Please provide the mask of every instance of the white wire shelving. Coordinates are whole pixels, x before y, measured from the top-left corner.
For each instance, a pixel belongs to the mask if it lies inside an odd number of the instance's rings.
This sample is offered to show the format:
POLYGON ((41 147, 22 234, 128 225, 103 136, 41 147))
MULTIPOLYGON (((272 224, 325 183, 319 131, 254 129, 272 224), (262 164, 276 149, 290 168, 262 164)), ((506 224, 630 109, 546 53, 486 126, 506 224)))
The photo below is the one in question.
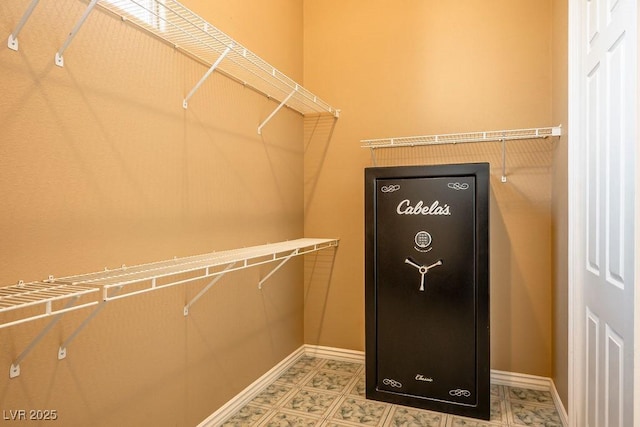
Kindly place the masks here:
MULTIPOLYGON (((258 127, 258 134, 270 119, 285 105, 303 115, 328 113, 339 118, 339 111, 265 61, 257 55, 175 0, 91 0, 83 14, 78 21, 55 56, 55 64, 64 67, 64 53, 82 27, 96 5, 101 7, 140 27, 202 62, 210 67, 203 77, 197 82, 183 100, 183 107, 187 109, 189 100, 212 73, 217 70, 241 83, 279 102, 278 106, 258 127)), ((8 40, 8 48, 18 51, 18 36, 40 0, 32 0, 29 6, 8 40)))
POLYGON ((95 305, 99 302, 92 300, 84 301, 76 305, 82 298, 90 294, 96 294, 98 289, 86 286, 55 283, 51 277, 47 281, 26 283, 20 282, 15 285, 0 288, 0 314, 3 320, 0 324, 0 328, 12 326, 42 318, 51 317, 51 319, 39 334, 13 362, 10 367, 9 374, 10 378, 14 378, 20 375, 20 363, 61 318, 66 312, 95 305))
POLYGON ((362 148, 386 148, 428 145, 450 144, 484 142, 545 138, 551 136, 561 136, 561 126, 556 127, 536 128, 508 130, 487 131, 421 136, 399 137, 391 138, 371 139, 361 140, 362 148))
MULTIPOLYGON (((292 257, 338 246, 338 239, 298 239, 285 242, 219 252, 147 264, 61 278, 49 277, 46 281, 19 284, 0 288, 0 328, 52 316, 51 321, 15 360, 10 369, 10 378, 20 375, 20 363, 62 317, 66 312, 92 306, 96 306, 84 321, 61 345, 58 352, 58 359, 66 358, 66 347, 110 301, 206 278, 213 278, 182 310, 186 317, 192 305, 220 279, 229 272, 273 262, 280 261, 257 285, 261 290, 264 283, 292 257)), ((55 55, 55 64, 62 68, 65 64, 64 54, 97 5, 147 31, 193 58, 209 66, 208 70, 183 99, 182 106, 186 109, 190 100, 209 76, 216 70, 245 86, 276 100, 279 104, 258 126, 257 130, 260 135, 264 126, 285 106, 303 114, 329 114, 337 119, 340 112, 196 14, 175 0, 89 0, 86 8, 55 55)), ((18 38, 40 1, 32 0, 8 39, 8 48, 15 51, 19 50, 18 38)))
POLYGON ((199 280, 210 278, 213 279, 191 299, 183 308, 183 314, 187 316, 191 307, 199 299, 220 279, 227 273, 273 262, 280 261, 275 267, 258 282, 258 288, 262 289, 265 282, 288 261, 294 257, 338 246, 339 239, 302 238, 293 240, 174 259, 128 267, 124 266, 111 270, 58 278, 50 277, 45 281, 19 284, 0 288, 0 316, 4 323, 0 323, 0 328, 11 326, 53 315, 53 318, 40 333, 14 361, 10 368, 10 379, 20 375, 20 363, 66 312, 92 306, 96 306, 85 319, 62 343, 58 350, 58 359, 64 359, 67 354, 67 347, 75 338, 104 307, 110 301, 199 280), (93 295, 93 299, 74 305, 79 298, 93 295), (19 313, 18 318, 12 317, 9 321, 4 321, 8 312, 19 313), (34 307, 44 306, 44 312, 33 312, 34 307))
POLYGON ((283 102, 290 107, 303 114, 316 113, 328 113, 338 116, 338 111, 255 54, 177 1, 170 0, 143 1, 139 0, 100 0, 99 5, 128 19, 178 48, 181 49, 213 67, 220 58, 221 62, 216 67, 245 84, 254 88, 268 96, 283 102))
POLYGON ((96 304, 95 301, 78 305, 74 305, 79 297, 99 291, 98 289, 81 285, 73 285, 50 282, 35 282, 25 283, 21 282, 17 284, 0 288, 0 313, 10 313, 15 314, 14 320, 8 320, 0 324, 0 328, 7 327, 42 318, 52 316, 96 304), (66 303, 63 308, 54 306, 57 303, 66 303))
MULTIPOLYGON (((124 266, 118 269, 56 279, 57 282, 75 286, 99 287, 102 291, 102 301, 108 301, 123 298, 159 289, 208 278, 247 268, 280 260, 288 260, 294 256, 301 255, 330 247, 338 246, 338 239, 323 239, 303 238, 294 240, 257 246, 210 253, 202 255, 179 258, 135 266, 124 266)), ((273 271, 259 282, 259 289, 271 275, 273 271)))
POLYGON ((502 182, 506 182, 506 141, 517 140, 525 140, 542 139, 550 137, 558 137, 562 135, 562 126, 550 127, 518 129, 507 130, 483 131, 435 135, 400 137, 361 140, 361 148, 370 148, 374 166, 376 162, 375 149, 410 147, 436 145, 493 142, 499 141, 502 142, 502 182))

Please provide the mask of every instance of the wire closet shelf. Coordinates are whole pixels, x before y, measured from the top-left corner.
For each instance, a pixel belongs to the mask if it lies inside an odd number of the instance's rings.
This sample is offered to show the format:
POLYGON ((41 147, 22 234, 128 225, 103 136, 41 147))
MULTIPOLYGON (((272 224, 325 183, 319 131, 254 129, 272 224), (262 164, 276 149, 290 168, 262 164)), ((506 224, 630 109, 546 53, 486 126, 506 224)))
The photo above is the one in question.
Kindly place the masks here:
POLYGON ((218 70, 246 85, 282 103, 304 115, 315 113, 329 113, 337 117, 340 112, 306 89, 186 7, 176 0, 99 0, 98 5, 134 23, 210 66, 215 64, 218 70))
POLYGON ((183 315, 188 316, 190 307, 227 273, 276 261, 281 261, 259 281, 258 288, 293 257, 338 246, 338 239, 324 239, 302 238, 295 240, 179 258, 129 267, 123 266, 117 269, 60 278, 49 277, 46 281, 24 283, 0 288, 0 328, 6 327, 50 316, 50 321, 22 352, 14 360, 9 369, 10 379, 19 376, 21 371, 20 364, 61 318, 67 312, 90 306, 96 306, 80 325, 63 341, 58 350, 58 360, 66 358, 68 346, 102 309, 112 300, 207 278, 214 278, 183 307, 183 315), (102 290, 100 302, 95 296, 102 290))
POLYGON ((93 273, 57 278, 51 276, 46 280, 0 287, 0 302, 1 328, 98 304, 97 300, 85 302, 79 305, 71 305, 78 297, 100 292, 102 301, 108 301, 198 280, 223 275, 229 272, 278 261, 282 262, 260 281, 259 286, 287 261, 292 257, 338 246, 338 239, 301 238, 293 240, 250 247, 223 251, 132 266, 125 266, 93 273), (57 308, 51 304, 69 301, 64 308, 57 308), (34 313, 34 307, 45 306, 43 311, 34 313), (9 312, 17 313, 8 320, 4 319, 9 312))
POLYGON ((410 147, 436 145, 493 142, 498 141, 502 142, 502 171, 501 182, 507 182, 506 167, 506 141, 521 140, 544 139, 550 137, 558 137, 562 135, 562 126, 555 127, 533 128, 490 131, 483 131, 462 133, 435 135, 417 136, 371 139, 361 140, 361 148, 370 148, 372 160, 375 167, 376 161, 375 150, 380 149, 410 147))
POLYGON ((0 288, 0 313, 16 313, 14 320, 6 320, 0 323, 0 328, 16 325, 25 322, 59 314, 97 304, 97 300, 77 305, 73 305, 81 297, 93 293, 97 293, 99 289, 80 285, 73 285, 62 283, 55 283, 47 281, 39 281, 27 283, 20 282, 17 284, 0 288), (60 306, 56 304, 66 304, 60 306))
MULTIPOLYGON (((190 99, 205 81, 214 71, 218 71, 238 82, 279 102, 278 106, 258 127, 258 133, 282 107, 286 106, 304 115, 329 113, 338 119, 340 112, 321 99, 205 20, 175 0, 90 0, 88 6, 55 55, 55 64, 60 67, 64 67, 64 53, 78 33, 95 7, 97 5, 132 23, 210 67, 184 98, 182 105, 186 110, 190 99)), ((31 0, 24 14, 9 36, 7 43, 9 49, 19 51, 18 37, 40 0, 31 0)))
POLYGON ((370 139, 361 140, 361 147, 374 149, 379 148, 408 147, 427 145, 455 144, 517 140, 535 139, 561 135, 561 126, 555 127, 535 128, 508 130, 484 131, 435 135, 370 139))

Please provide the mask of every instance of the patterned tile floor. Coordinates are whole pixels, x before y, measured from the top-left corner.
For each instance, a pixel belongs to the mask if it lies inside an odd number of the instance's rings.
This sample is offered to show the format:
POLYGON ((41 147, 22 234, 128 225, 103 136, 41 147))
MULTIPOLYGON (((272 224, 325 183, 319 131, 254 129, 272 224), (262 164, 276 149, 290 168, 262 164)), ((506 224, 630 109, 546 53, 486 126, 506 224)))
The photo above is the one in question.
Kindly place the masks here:
POLYGON ((291 426, 315 426, 338 427, 360 426, 429 427, 506 427, 527 426, 563 427, 550 392, 495 385, 491 387, 491 421, 484 421, 379 402, 365 399, 364 363, 345 362, 307 356, 302 356, 283 374, 246 405, 232 415, 222 426, 227 427, 264 426, 272 427, 291 426))

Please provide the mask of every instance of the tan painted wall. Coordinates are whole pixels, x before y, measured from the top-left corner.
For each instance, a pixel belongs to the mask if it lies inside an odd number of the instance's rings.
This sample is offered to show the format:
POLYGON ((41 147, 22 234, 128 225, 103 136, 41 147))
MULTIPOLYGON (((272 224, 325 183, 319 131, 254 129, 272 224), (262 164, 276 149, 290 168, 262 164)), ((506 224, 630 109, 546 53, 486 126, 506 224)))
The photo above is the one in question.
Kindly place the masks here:
MULTIPOLYGON (((254 128, 275 106, 273 102, 214 73, 184 111, 179 103, 206 68, 107 14, 95 12, 65 55, 68 64, 63 70, 53 66, 53 55, 85 7, 83 1, 42 1, 20 37, 20 53, 0 48, 0 189, 5 199, 0 212, 0 284, 73 274, 291 238, 309 236, 342 238, 337 254, 328 252, 289 263, 260 294, 254 287, 264 268, 228 275, 197 304, 188 318, 182 317, 182 307, 205 283, 179 287, 110 303, 70 347, 67 360, 56 361, 57 346, 90 311, 69 313, 23 362, 20 378, 0 380, 0 408, 56 409, 65 425, 194 425, 304 342, 360 350, 364 349, 363 282, 363 168, 372 165, 369 152, 359 147, 360 139, 382 137, 556 125, 563 116, 562 68, 551 67, 563 54, 556 36, 564 19, 550 0, 477 2, 418 0, 360 2, 333 0, 268 0, 237 2, 183 1, 186 5, 343 111, 338 121, 325 117, 304 119, 289 110, 279 113, 260 139, 254 128), (299 285, 304 261, 304 296, 299 285)), ((562 378, 562 290, 554 291, 552 283, 563 275, 561 259, 562 195, 556 188, 556 176, 564 174, 557 141, 532 141, 509 144, 507 161, 508 183, 501 184, 499 144, 406 149, 376 153, 379 165, 491 161, 492 368, 562 378)), ((47 322, 36 322, 0 330, 0 366, 7 367, 47 322)), ((0 32, 8 35, 28 5, 28 0, 0 1, 0 32)))
MULTIPOLYGON (((75 0, 41 1, 19 38, 19 53, 0 46, 0 285, 46 278, 50 274, 60 277, 111 268, 301 237, 303 232, 303 122, 299 114, 284 109, 257 136, 256 127, 278 104, 215 73, 191 100, 188 110, 182 109, 182 99, 207 69, 179 52, 101 10, 94 11, 65 54, 66 68, 56 68, 52 58, 87 5, 75 0)), ((303 343, 303 260, 297 258, 272 277, 260 292, 256 281, 270 270, 259 267, 228 275, 198 301, 187 318, 182 315, 183 305, 207 283, 201 282, 111 302, 69 346, 66 360, 57 361, 57 347, 91 311, 86 309, 66 315, 22 363, 20 377, 9 380, 9 366, 46 324, 43 320, 0 330, 0 410, 55 409, 59 426, 156 426, 195 425, 303 343)), ((300 80, 302 73, 302 2, 287 1, 216 2, 189 0, 188 5, 286 73, 300 80)), ((0 33, 5 41, 29 4, 29 0, 0 1, 0 33)))
MULTIPOLYGON (((332 235, 342 238, 328 285, 306 284, 305 339, 307 343, 364 350, 363 257, 364 234, 363 169, 371 164, 370 152, 359 147, 361 139, 535 127, 557 125, 552 114, 552 1, 459 1, 418 0, 357 2, 352 0, 307 0, 304 4, 304 83, 343 111, 334 128, 330 122, 305 120, 305 235, 332 235)), ((552 372, 553 301, 551 187, 554 140, 509 143, 507 161, 508 183, 500 183, 501 167, 500 146, 496 143, 378 151, 377 165, 425 164, 491 161, 491 311, 492 369, 550 376, 552 372)))
POLYGON ((553 290, 553 380, 560 397, 566 407, 568 403, 568 306, 568 152, 568 95, 568 4, 567 0, 553 1, 553 55, 552 59, 553 69, 553 103, 552 107, 553 123, 565 123, 563 135, 556 143, 554 151, 552 181, 552 224, 554 285, 553 290))

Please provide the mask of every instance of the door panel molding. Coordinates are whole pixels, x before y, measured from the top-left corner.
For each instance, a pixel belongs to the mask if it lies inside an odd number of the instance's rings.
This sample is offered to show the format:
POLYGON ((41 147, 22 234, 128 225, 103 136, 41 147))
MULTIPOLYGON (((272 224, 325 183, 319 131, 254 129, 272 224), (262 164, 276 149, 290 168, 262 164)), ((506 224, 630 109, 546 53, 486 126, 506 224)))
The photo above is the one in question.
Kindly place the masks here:
POLYGON ((640 224, 640 204, 638 200, 639 177, 636 167, 640 162, 637 150, 638 96, 638 13, 636 0, 569 0, 569 133, 569 192, 569 350, 569 422, 573 427, 594 426, 640 426, 640 413, 633 409, 640 407, 640 357, 632 352, 640 340, 639 292, 634 289, 638 271, 636 256, 640 252, 636 224, 640 224))

